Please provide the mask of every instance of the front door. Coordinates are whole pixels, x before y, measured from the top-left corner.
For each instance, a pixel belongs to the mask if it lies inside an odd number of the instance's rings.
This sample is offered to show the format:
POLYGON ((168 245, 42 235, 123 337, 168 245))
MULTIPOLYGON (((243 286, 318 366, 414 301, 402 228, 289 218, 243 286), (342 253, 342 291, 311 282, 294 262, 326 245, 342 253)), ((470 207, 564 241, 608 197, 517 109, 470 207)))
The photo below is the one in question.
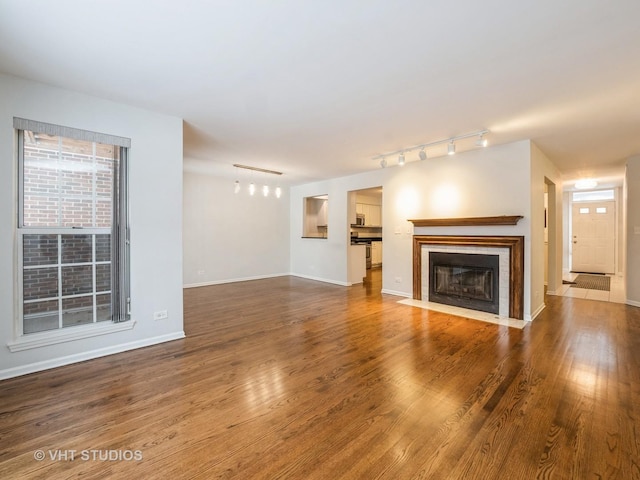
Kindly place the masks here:
POLYGON ((615 273, 615 201, 601 201, 599 202, 581 202, 572 204, 572 271, 577 272, 606 273, 615 273))

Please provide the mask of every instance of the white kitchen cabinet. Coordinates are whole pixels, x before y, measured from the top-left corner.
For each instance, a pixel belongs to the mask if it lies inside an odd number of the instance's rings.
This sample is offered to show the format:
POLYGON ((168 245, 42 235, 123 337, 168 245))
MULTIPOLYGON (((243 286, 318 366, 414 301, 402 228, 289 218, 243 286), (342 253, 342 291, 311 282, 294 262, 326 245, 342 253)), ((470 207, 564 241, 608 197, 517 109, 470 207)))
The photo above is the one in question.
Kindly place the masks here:
POLYGON ((369 217, 365 217, 366 223, 373 226, 382 226, 381 213, 381 207, 377 205, 369 205, 369 217))
POLYGON ((359 214, 364 215, 365 219, 365 226, 382 226, 381 210, 381 206, 377 205, 362 203, 356 203, 356 213, 359 214))
POLYGON ((382 266, 382 241, 372 241, 371 244, 371 262, 372 266, 382 266))

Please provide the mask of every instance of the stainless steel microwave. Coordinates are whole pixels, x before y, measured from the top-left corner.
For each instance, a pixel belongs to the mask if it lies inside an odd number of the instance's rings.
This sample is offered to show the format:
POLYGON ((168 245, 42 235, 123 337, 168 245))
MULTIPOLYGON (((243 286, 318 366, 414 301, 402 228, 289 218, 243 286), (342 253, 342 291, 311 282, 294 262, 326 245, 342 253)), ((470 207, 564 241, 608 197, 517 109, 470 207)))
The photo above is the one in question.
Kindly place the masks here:
POLYGON ((364 214, 357 214, 356 217, 356 225, 363 226, 365 225, 365 218, 364 214))

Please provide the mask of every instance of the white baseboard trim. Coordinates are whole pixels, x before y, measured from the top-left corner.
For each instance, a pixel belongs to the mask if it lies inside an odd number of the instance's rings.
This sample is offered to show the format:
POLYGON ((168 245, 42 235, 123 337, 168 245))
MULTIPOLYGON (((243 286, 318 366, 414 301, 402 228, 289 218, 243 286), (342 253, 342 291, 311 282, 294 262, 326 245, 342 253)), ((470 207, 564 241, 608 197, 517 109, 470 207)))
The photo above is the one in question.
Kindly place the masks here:
POLYGON ((183 287, 184 289, 201 287, 215 285, 248 281, 279 277, 291 275, 288 273, 278 273, 276 274, 271 274, 254 276, 229 279, 210 281, 188 284, 184 284, 183 287))
POLYGON ((353 284, 349 282, 345 282, 316 277, 302 274, 292 273, 289 275, 293 276, 310 280, 318 281, 342 286, 352 286, 353 284))
POLYGON ((525 314, 524 316, 524 320, 527 321, 532 321, 547 307, 544 303, 538 307, 533 313, 529 315, 525 314))
POLYGON ((626 304, 631 306, 640 307, 640 303, 639 301, 635 301, 627 299, 626 302, 626 304))
POLYGON ((383 289, 382 288, 381 293, 386 294, 397 296, 405 298, 411 298, 411 294, 409 294, 405 292, 398 291, 387 289, 383 289))
POLYGON ((2 370, 0 370, 0 380, 16 377, 84 361, 140 348, 154 345, 178 339, 185 338, 184 330, 172 333, 117 345, 48 360, 29 364, 2 370))

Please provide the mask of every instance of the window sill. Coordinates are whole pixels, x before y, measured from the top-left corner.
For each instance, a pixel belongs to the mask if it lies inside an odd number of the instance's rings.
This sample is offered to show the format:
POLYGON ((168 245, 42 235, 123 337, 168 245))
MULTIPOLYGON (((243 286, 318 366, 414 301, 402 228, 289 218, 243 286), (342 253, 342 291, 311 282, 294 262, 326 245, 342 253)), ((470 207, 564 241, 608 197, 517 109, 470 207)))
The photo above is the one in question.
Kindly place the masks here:
POLYGON ((17 339, 7 344, 10 351, 15 352, 57 344, 112 333, 134 329, 135 321, 130 320, 117 323, 107 322, 103 324, 95 324, 73 327, 69 327, 59 330, 30 334, 21 336, 17 339))

